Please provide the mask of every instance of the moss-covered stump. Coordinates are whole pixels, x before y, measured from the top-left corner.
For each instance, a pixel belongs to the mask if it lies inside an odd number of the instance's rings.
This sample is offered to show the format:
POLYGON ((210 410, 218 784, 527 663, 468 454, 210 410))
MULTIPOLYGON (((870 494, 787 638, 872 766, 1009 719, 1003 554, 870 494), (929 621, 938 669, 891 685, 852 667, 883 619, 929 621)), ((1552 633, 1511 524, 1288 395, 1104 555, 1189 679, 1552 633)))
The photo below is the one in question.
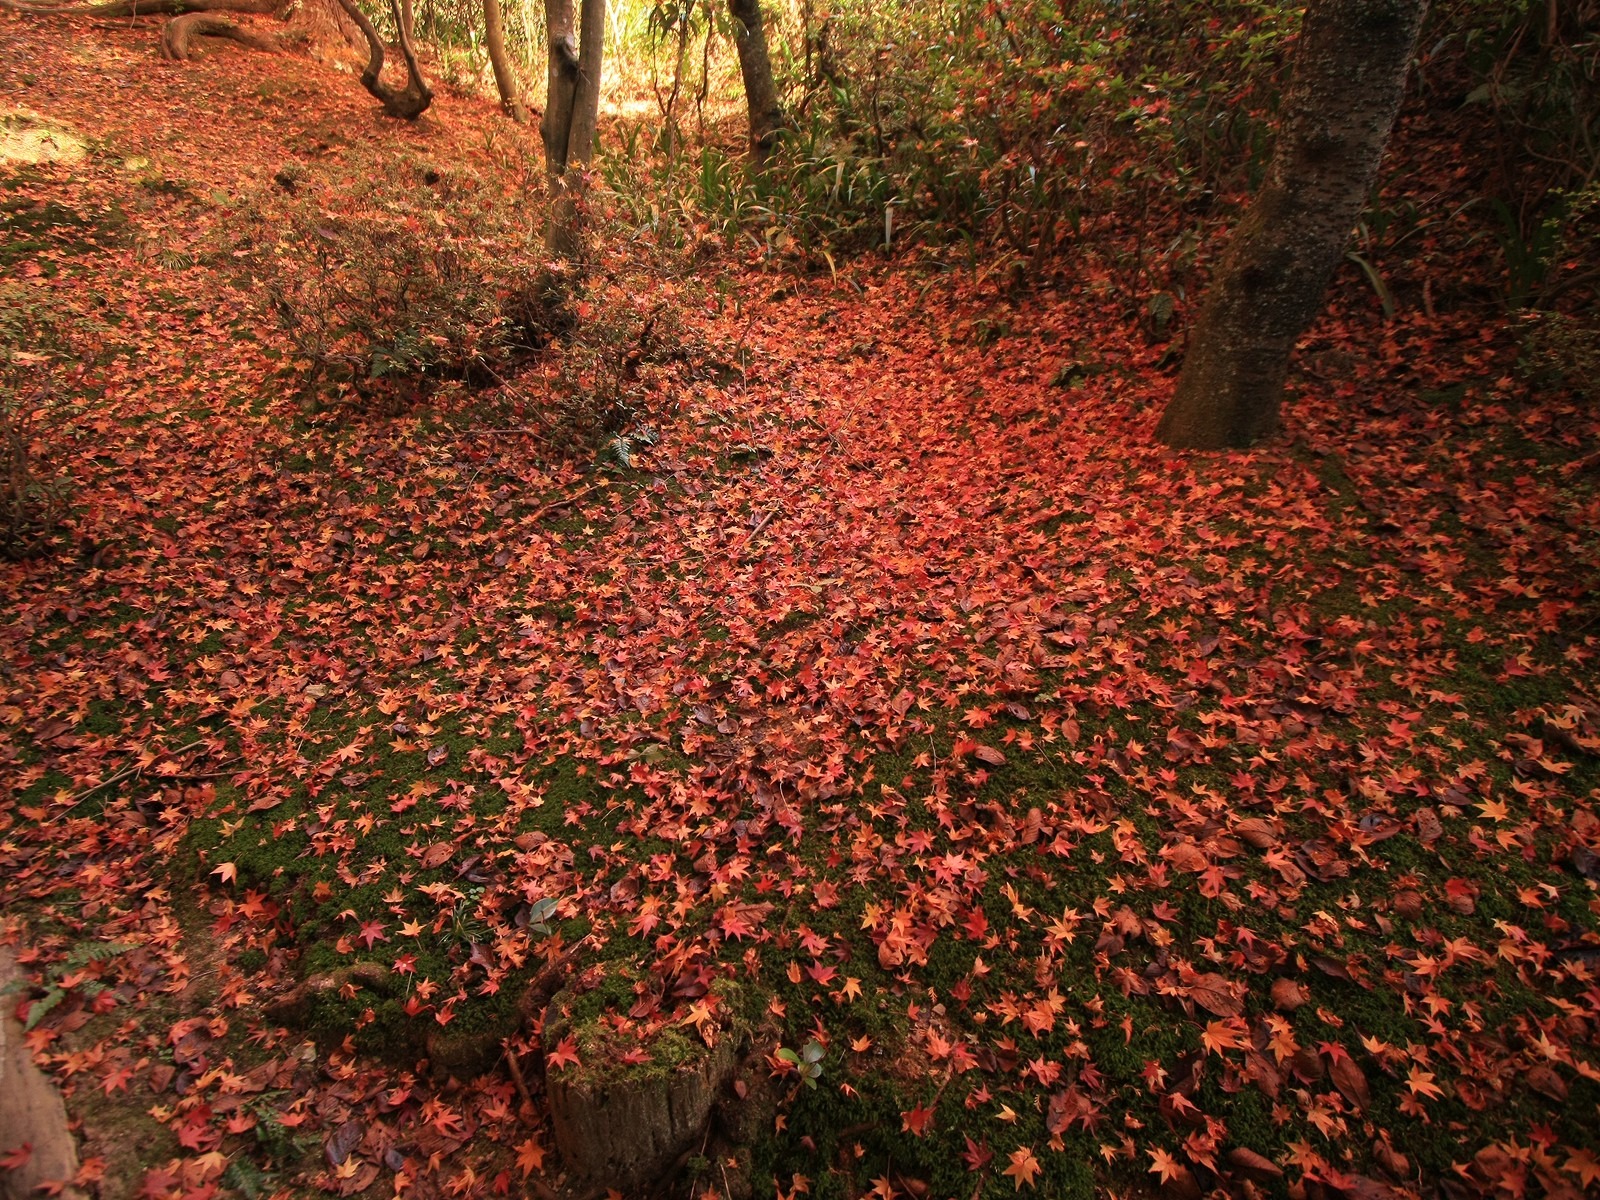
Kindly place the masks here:
POLYGON ((491 1070, 503 1055, 505 1038, 516 1032, 518 1021, 502 1016, 483 1027, 469 1030, 434 1029, 428 1032, 425 1045, 430 1067, 435 1077, 450 1077, 462 1081, 468 1081, 491 1070))
POLYGON ((660 1181, 686 1154, 703 1144, 714 1109, 723 1099, 735 1072, 738 1035, 729 1029, 713 1031, 710 1046, 694 1031, 665 1030, 650 1042, 648 1063, 623 1062, 620 1049, 595 1036, 593 1028, 574 1031, 566 992, 552 1000, 545 1026, 549 1045, 571 1034, 582 1051, 577 1065, 546 1071, 546 1089, 557 1148, 570 1174, 591 1184, 628 1191, 660 1181))

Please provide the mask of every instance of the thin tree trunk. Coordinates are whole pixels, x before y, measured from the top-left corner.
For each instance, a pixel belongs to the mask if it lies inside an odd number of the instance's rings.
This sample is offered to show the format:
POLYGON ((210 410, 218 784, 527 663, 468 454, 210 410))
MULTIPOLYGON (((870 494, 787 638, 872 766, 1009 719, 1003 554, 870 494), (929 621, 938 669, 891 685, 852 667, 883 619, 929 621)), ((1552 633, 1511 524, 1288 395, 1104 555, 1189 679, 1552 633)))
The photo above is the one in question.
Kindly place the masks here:
POLYGON ((762 8, 759 0, 729 0, 729 8, 747 103, 751 154, 759 162, 764 162, 776 148, 778 137, 784 125, 784 118, 773 75, 762 8))
POLYGON ((549 31, 549 92, 542 127, 552 208, 546 238, 547 250, 561 259, 575 257, 581 248, 579 209, 597 134, 599 97, 605 29, 605 0, 581 0, 579 32, 574 36, 572 0, 546 0, 547 27, 549 31))
POLYGON ((1246 446, 1276 430, 1281 397, 1294 344, 1321 308, 1323 296, 1368 195, 1402 97, 1405 77, 1427 0, 1311 0, 1303 18, 1277 142, 1264 185, 1229 241, 1190 338, 1181 378, 1157 429, 1158 438, 1175 447, 1202 449, 1246 446))
POLYGON ((491 65, 504 112, 518 123, 528 123, 528 112, 521 98, 516 75, 506 51, 500 0, 483 0, 486 44, 491 65))

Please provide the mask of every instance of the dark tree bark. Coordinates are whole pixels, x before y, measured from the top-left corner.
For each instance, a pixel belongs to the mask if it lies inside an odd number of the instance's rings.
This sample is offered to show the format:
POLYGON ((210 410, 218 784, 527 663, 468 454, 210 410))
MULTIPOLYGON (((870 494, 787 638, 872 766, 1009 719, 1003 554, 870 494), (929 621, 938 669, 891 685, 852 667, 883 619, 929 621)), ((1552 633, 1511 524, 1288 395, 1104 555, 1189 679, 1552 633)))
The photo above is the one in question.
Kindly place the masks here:
POLYGON ((1174 447, 1204 449, 1247 446, 1276 430, 1282 392, 1295 342, 1312 321, 1366 199, 1401 100, 1406 73, 1427 0, 1311 0, 1303 18, 1277 141, 1264 185, 1234 233, 1213 278, 1190 342, 1176 391, 1158 426, 1157 437, 1174 447))
POLYGON ((516 122, 525 124, 528 120, 528 111, 521 98, 517 78, 506 50, 500 0, 483 0, 485 27, 485 40, 503 111, 516 122))
POLYGON ((197 37, 208 37, 232 40, 253 50, 274 53, 279 47, 275 40, 240 27, 227 18, 207 13, 191 13, 175 17, 164 25, 162 32, 162 52, 165 57, 185 62, 192 53, 192 41, 197 37))
POLYGON ((784 125, 784 118, 773 75, 763 11, 759 0, 729 0, 729 11, 733 21, 734 36, 747 103, 751 155, 759 162, 764 162, 776 148, 778 137, 784 125))
POLYGON ((402 0, 391 0, 391 7, 398 32, 399 46, 407 71, 407 82, 405 88, 396 88, 382 79, 385 56, 384 44, 371 23, 352 0, 338 0, 339 5, 350 19, 359 27, 368 44, 368 63, 361 76, 362 86, 381 103, 386 114, 399 119, 415 120, 430 106, 433 96, 417 61, 411 39, 410 7, 408 2, 402 6, 402 0))
POLYGON ((546 0, 548 40, 548 97, 541 126, 552 209, 546 235, 547 250, 559 258, 574 258, 581 248, 579 208, 597 133, 604 32, 605 0, 581 0, 581 29, 574 30, 574 0, 546 0))

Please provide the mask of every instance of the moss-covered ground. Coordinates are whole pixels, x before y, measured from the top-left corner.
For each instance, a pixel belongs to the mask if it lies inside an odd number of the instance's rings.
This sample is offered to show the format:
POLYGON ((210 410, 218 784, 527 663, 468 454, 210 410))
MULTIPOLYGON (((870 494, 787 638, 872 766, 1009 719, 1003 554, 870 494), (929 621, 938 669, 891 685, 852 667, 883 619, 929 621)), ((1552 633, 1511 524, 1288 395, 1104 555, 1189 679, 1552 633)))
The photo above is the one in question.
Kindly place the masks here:
MULTIPOLYGON (((499 186, 470 111, 403 133, 346 119, 347 96, 309 66, 202 66, 208 92, 265 113, 228 149, 105 114, 93 100, 133 33, 95 28, 96 65, 62 59, 60 116, 95 136, 83 166, 11 175, 0 192, 0 265, 36 264, 19 288, 98 347, 69 441, 75 509, 55 553, 3 567, 0 897, 35 986, 16 1002, 85 1131, 85 1182, 105 1196, 486 1195, 560 1186, 543 1072, 659 1073, 735 1037, 778 1089, 778 1112, 751 1146, 759 1196, 1169 1196, 1576 1195, 1597 1185, 1600 714, 1593 408, 1519 378, 1510 334, 1466 308, 1381 322, 1359 289, 1342 290, 1310 339, 1282 438, 1250 453, 1180 457, 1148 435, 1170 383, 1165 349, 1110 318, 1102 284, 1070 275, 1016 298, 933 261, 783 282, 753 269, 711 285, 692 251, 596 263, 608 303, 681 321, 684 354, 631 367, 629 400, 655 431, 621 460, 552 446, 548 411, 596 382, 557 344, 496 392, 447 382, 393 410, 352 401, 309 414, 286 381, 295 354, 226 250, 293 177, 340 194, 350 162, 441 163, 499 186), (312 979, 335 980, 292 1015, 273 1005, 312 979), (1352 365, 1333 386, 1313 365, 1335 350, 1352 365), (559 994, 558 1013, 524 1004, 536 983, 559 994), (316 121, 347 131, 331 166, 316 121)), ((60 56, 49 32, 17 22, 0 43, 60 56)), ((702 1194, 727 1177, 701 1157, 671 1187, 702 1194)), ((176 72, 154 86, 178 112, 195 96, 176 72)))

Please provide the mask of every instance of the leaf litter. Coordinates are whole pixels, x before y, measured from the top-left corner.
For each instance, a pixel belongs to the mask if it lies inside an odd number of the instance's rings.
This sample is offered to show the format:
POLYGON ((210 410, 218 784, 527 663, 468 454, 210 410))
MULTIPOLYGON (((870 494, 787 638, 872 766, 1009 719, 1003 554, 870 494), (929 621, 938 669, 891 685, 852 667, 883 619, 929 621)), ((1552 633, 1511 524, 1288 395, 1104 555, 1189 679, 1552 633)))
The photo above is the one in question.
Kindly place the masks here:
MULTIPOLYGON (((1596 901, 1595 487, 1580 469, 1596 420, 1566 393, 1533 393, 1469 312, 1375 318, 1346 295, 1313 336, 1357 363, 1344 381, 1301 380, 1288 439, 1249 454, 1183 458, 1148 434, 1170 384, 1159 347, 1107 317, 1088 278, 1012 303, 1003 340, 982 336, 997 298, 968 279, 866 269, 793 288, 741 274, 739 310, 667 277, 639 305, 670 296, 739 370, 657 380, 653 429, 615 470, 551 458, 519 431, 483 434, 458 396, 391 418, 303 420, 271 382, 283 348, 227 274, 156 249, 222 238, 228 191, 271 174, 312 127, 498 167, 476 131, 487 109, 448 104, 416 130, 361 125, 349 81, 307 83, 291 111, 263 109, 251 87, 296 65, 229 57, 148 81, 154 120, 106 112, 100 88, 138 68, 149 47, 127 31, 74 27, 98 49, 88 66, 40 26, 11 22, 7 58, 58 62, 50 116, 116 146, 122 159, 41 168, 15 186, 89 212, 124 203, 133 232, 86 253, 46 247, 26 276, 39 301, 99 322, 123 351, 99 369, 103 404, 76 430, 80 557, 6 564, 0 846, 8 934, 34 986, 15 1002, 34 1054, 77 1108, 96 1095, 143 1108, 164 1135, 129 1194, 499 1194, 558 1177, 538 1071, 582 1070, 582 1038, 548 1044, 510 1000, 553 963, 640 1064, 678 1028, 714 1039, 741 1002, 785 1098, 757 1160, 780 1194, 1001 1195, 1155 1186, 1170 1198, 1291 1188, 1308 1197, 1581 1195, 1597 1186, 1596 901), (493 1034, 488 1068, 471 1086, 414 1069, 452 1024, 493 1034), (132 158, 166 164, 187 183, 126 202, 132 158), (310 1037, 265 1002, 312 978, 310 1037), (225 106, 226 123, 188 119, 199 95, 225 106)), ((96 1186, 111 1166, 91 1127, 79 1184, 96 1186)))

